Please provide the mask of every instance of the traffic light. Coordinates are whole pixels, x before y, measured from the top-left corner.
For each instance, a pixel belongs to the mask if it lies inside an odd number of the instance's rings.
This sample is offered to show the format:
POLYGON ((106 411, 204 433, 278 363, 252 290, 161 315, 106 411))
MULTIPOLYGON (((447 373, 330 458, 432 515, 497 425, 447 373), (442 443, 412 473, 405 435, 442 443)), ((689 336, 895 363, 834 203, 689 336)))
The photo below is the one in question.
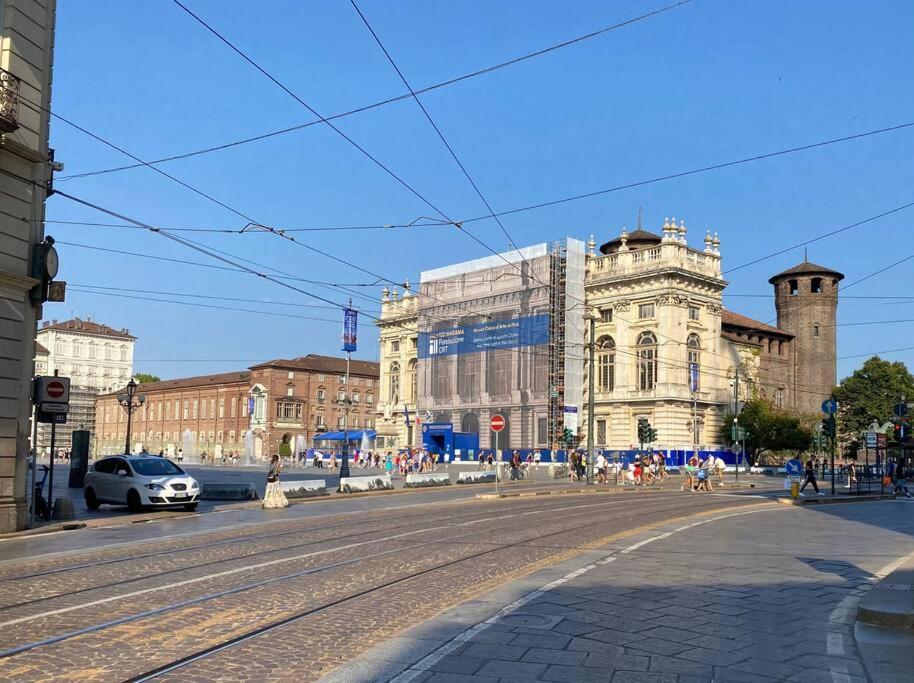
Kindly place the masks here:
POLYGON ((644 418, 638 418, 638 424, 637 431, 639 444, 643 444, 647 441, 647 437, 648 421, 644 418))
POLYGON ((648 433, 648 443, 656 443, 657 439, 657 430, 649 426, 648 433))
POLYGON ((566 426, 563 431, 563 439, 566 445, 570 445, 573 443, 574 437, 572 430, 566 426))
POLYGON ((828 439, 833 441, 836 437, 836 422, 833 415, 822 420, 822 434, 828 439))

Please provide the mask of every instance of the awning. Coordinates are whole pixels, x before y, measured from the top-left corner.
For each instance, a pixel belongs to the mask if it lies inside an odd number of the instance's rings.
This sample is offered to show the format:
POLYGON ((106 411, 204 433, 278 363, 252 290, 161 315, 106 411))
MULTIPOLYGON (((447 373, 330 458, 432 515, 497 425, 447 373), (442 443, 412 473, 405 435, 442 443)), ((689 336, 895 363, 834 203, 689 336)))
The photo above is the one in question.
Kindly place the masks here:
POLYGON ((345 433, 341 431, 327 432, 317 435, 312 439, 316 442, 323 441, 342 441, 347 440, 347 435, 349 442, 361 441, 364 435, 369 439, 375 439, 377 434, 375 430, 362 430, 360 431, 351 431, 345 433))

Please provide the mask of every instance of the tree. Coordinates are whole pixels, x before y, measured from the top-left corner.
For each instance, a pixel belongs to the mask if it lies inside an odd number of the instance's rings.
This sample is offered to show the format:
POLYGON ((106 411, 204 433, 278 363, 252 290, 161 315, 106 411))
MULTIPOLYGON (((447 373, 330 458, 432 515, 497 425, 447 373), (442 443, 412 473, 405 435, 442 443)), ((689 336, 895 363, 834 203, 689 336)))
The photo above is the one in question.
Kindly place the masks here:
POLYGON ((134 375, 135 381, 140 384, 144 384, 161 381, 160 377, 151 374, 145 373, 139 373, 134 375))
POLYGON ((861 432, 866 431, 874 420, 881 424, 889 420, 893 414, 894 407, 904 396, 908 399, 914 398, 914 379, 903 362, 890 362, 875 356, 865 361, 863 365, 850 376, 844 379, 833 393, 839 404, 838 424, 842 442, 857 441, 861 432))
MULTIPOLYGON (((746 446, 754 455, 753 462, 758 464, 763 453, 770 451, 782 451, 786 450, 801 451, 808 449, 812 442, 812 430, 803 423, 803 416, 785 410, 777 409, 770 403, 762 399, 754 399, 747 402, 739 414, 738 423, 747 431, 746 446)), ((730 440, 729 428, 732 423, 732 415, 724 421, 726 434, 722 435, 726 441, 730 440)))

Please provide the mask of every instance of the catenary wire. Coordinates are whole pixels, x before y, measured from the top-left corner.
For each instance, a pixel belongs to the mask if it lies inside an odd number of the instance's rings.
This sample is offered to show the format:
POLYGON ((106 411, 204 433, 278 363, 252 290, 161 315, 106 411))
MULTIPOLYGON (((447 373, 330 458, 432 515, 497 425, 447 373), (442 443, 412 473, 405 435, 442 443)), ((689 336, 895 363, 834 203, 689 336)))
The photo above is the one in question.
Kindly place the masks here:
MULTIPOLYGON (((599 36, 669 11, 691 2, 693 0, 684 0, 667 6, 661 7, 646 13, 574 38, 471 72, 417 90, 415 94, 423 94, 508 67, 599 36)), ((162 158, 149 162, 155 164, 178 160, 222 150, 299 130, 323 123, 321 118, 298 125, 219 145, 162 158)), ((326 117, 328 121, 339 119, 411 98, 410 94, 404 94, 326 117)), ((57 180, 68 180, 115 172, 142 167, 145 164, 133 164, 82 173, 60 176, 57 180)))

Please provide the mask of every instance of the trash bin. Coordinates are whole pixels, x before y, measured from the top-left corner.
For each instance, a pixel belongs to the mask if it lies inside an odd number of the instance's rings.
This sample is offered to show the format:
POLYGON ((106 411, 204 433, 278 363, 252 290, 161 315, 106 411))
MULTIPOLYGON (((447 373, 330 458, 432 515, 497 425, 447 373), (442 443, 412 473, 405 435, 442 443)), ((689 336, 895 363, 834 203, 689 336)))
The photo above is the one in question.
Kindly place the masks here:
POLYGON ((73 488, 82 488, 84 484, 84 480, 88 466, 89 444, 90 431, 85 430, 74 430, 72 433, 72 444, 70 458, 70 466, 68 483, 68 487, 73 488))

